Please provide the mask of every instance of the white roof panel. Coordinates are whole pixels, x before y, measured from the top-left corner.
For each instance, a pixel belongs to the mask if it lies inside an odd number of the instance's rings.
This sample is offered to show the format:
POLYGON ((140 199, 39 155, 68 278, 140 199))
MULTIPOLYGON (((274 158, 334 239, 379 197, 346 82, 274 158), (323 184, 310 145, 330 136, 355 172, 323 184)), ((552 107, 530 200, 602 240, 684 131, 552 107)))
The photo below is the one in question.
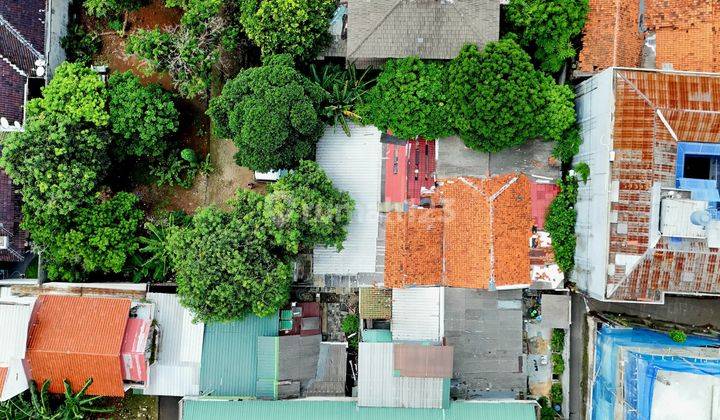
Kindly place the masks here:
POLYGON ((418 287, 405 289, 393 289, 392 304, 392 315, 391 330, 394 341, 428 341, 437 342, 441 341, 443 324, 441 307, 444 299, 442 287, 418 287))
POLYGON ((443 378, 417 378, 393 376, 393 343, 369 343, 361 342, 359 350, 358 383, 358 406, 375 407, 433 408, 443 408, 443 378))
POLYGON ((327 127, 317 146, 316 160, 333 182, 335 187, 349 192, 355 202, 355 209, 348 230, 348 235, 341 252, 337 252, 334 248, 316 247, 314 253, 313 274, 354 274, 375 272, 379 214, 378 205, 380 200, 381 184, 382 146, 380 142, 380 131, 372 126, 357 126, 351 125, 351 136, 347 137, 341 128, 327 127))

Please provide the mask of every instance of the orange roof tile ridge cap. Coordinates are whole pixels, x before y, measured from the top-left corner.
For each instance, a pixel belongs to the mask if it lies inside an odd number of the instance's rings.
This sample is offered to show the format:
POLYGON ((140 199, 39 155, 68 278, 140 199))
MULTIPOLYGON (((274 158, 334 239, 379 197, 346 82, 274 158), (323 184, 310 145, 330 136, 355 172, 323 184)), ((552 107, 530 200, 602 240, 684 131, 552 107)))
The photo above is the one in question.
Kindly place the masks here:
POLYGON ((619 77, 631 87, 642 99, 646 101, 649 106, 654 110, 657 108, 655 104, 651 101, 649 97, 642 92, 638 87, 623 75, 620 71, 616 71, 617 76, 619 77))
POLYGON ((512 178, 507 182, 496 192, 493 195, 489 197, 489 201, 492 202, 496 200, 499 196, 513 184, 518 181, 519 177, 515 176, 512 178))

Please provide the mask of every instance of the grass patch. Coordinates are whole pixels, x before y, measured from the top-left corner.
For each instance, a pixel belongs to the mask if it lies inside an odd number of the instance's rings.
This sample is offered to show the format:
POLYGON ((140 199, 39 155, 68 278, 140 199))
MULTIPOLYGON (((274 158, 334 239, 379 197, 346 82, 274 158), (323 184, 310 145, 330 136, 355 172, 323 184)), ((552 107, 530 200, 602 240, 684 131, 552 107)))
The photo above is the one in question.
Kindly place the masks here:
POLYGON ((130 392, 126 396, 116 404, 116 411, 110 416, 115 420, 158 420, 158 398, 154 396, 148 396, 137 394, 130 392))

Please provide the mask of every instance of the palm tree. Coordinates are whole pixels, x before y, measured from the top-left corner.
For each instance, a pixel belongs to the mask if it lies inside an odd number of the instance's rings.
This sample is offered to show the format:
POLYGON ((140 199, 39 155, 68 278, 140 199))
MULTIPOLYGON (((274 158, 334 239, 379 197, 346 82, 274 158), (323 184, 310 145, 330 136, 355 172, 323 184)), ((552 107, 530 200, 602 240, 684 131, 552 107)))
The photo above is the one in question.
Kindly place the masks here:
POLYGON ((73 393, 70 384, 67 380, 63 380, 64 388, 64 392, 65 400, 58 410, 57 414, 64 420, 76 419, 80 420, 85 418, 88 413, 111 413, 114 409, 110 407, 96 407, 94 406, 103 396, 85 397, 85 393, 92 383, 93 379, 89 378, 77 393, 73 393))
POLYGON ((354 63, 345 70, 336 65, 325 66, 320 74, 315 66, 311 64, 312 79, 328 93, 327 98, 324 104, 324 112, 329 124, 341 126, 346 135, 350 136, 348 120, 357 122, 361 119, 357 112, 357 107, 361 102, 363 96, 372 84, 372 80, 364 80, 369 69, 366 69, 358 78, 354 63))

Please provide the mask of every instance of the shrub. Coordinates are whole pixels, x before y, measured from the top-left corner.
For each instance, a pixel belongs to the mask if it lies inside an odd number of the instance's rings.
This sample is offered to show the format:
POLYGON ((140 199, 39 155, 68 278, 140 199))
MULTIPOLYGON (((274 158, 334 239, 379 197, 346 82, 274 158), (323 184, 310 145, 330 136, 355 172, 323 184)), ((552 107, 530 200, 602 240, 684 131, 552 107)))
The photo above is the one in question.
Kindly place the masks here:
POLYGON ((589 177, 590 173, 590 169, 588 164, 584 162, 580 162, 573 167, 574 171, 578 174, 583 181, 585 183, 586 183, 589 177))
POLYGON ((84 0, 84 7, 90 15, 101 18, 105 18, 117 16, 123 13, 123 12, 136 10, 142 6, 145 2, 144 0, 84 0))
POLYGON ((305 59, 314 59, 332 40, 328 31, 330 20, 336 8, 336 0, 247 0, 242 4, 241 21, 248 37, 260 47, 264 55, 287 53, 305 59))
POLYGON ((291 172, 269 187, 265 201, 264 214, 269 232, 274 236, 275 242, 285 247, 292 253, 298 253, 300 247, 307 247, 320 244, 342 249, 342 244, 347 235, 346 227, 349 223, 355 203, 347 192, 337 190, 320 166, 312 161, 301 161, 298 169, 291 172))
POLYGON ((528 56, 512 38, 506 38, 497 42, 489 43, 482 52, 474 44, 466 45, 455 59, 450 62, 448 70, 449 84, 448 92, 455 129, 468 147, 485 152, 496 152, 506 148, 520 145, 531 139, 541 138, 554 141, 564 141, 568 130, 574 123, 573 95, 569 88, 556 85, 552 79, 535 70, 528 56))
POLYGON ((354 314, 349 314, 342 320, 341 327, 342 331, 345 333, 350 348, 357 349, 359 344, 359 319, 358 315, 354 314), (352 333, 354 335, 351 337, 352 333))
POLYGON ((564 371, 565 368, 564 361, 562 354, 557 353, 553 353, 551 356, 552 364, 552 370, 554 375, 562 375, 564 371))
POLYGON ((560 192, 552 202, 548 210, 545 222, 545 230, 550 234, 556 262, 561 270, 568 274, 574 266, 574 256, 576 243, 575 228, 575 224, 577 216, 577 212, 574 207, 577 200, 577 196, 578 180, 573 176, 569 176, 558 182, 560 188, 560 192))
POLYGON ((556 1, 534 0, 510 0, 507 10, 507 19, 518 33, 522 44, 530 47, 535 51, 534 55, 542 70, 549 72, 556 72, 560 70, 567 59, 575 56, 575 51, 571 41, 582 31, 589 9, 588 0, 564 0, 556 1))
POLYGON ((154 162, 150 168, 150 173, 155 179, 156 184, 159 188, 165 185, 172 186, 179 186, 185 189, 191 188, 198 173, 210 174, 214 169, 209 159, 210 157, 209 153, 203 160, 198 160, 191 148, 182 150, 170 153, 154 162), (187 153, 189 150, 192 154, 187 153))
POLYGON ((450 108, 447 103, 447 82, 443 65, 438 63, 424 62, 415 56, 406 58, 388 61, 384 70, 379 76, 376 84, 367 94, 367 100, 361 110, 370 122, 383 131, 389 130, 397 137, 407 139, 421 136, 428 139, 434 139, 448 136, 453 133, 449 118, 450 108))
POLYGON ((550 396, 550 400, 553 406, 554 405, 558 405, 562 404, 563 400, 563 392, 562 385, 559 383, 554 383, 551 387, 550 396))
POLYGON ((90 123, 100 127, 106 126, 109 121, 109 116, 106 110, 107 98, 107 93, 104 83, 96 73, 79 63, 66 62, 57 67, 52 81, 42 89, 42 97, 29 101, 27 105, 27 117, 54 118, 60 123, 68 123, 73 124, 90 123))
POLYGON ((130 54, 136 54, 144 60, 145 64, 149 66, 151 70, 156 70, 165 71, 166 60, 170 56, 172 49, 172 35, 156 28, 151 30, 139 29, 128 37, 126 44, 126 52, 130 54))
POLYGON ((60 44, 65 52, 67 60, 71 62, 78 62, 87 65, 92 61, 93 56, 99 53, 102 47, 102 39, 96 34, 89 34, 84 30, 82 26, 78 24, 68 26, 68 33, 60 39, 60 44))
POLYGON ((687 340, 687 336, 686 333, 681 330, 676 329, 672 329, 674 330, 669 331, 668 335, 673 341, 679 343, 683 343, 687 340))
POLYGON ((230 212, 224 212, 214 207, 205 208, 197 212, 187 228, 172 228, 168 236, 167 245, 178 285, 178 293, 181 303, 192 310, 196 319, 204 322, 223 321, 242 318, 251 313, 260 316, 267 316, 274 313, 287 302, 293 274, 292 262, 272 242, 264 227, 261 213, 263 197, 252 192, 240 190, 230 212))
POLYGON ((145 222, 146 235, 138 238, 141 245, 138 253, 134 256, 133 263, 133 280, 137 282, 146 279, 156 282, 160 282, 165 280, 169 277, 171 269, 170 258, 170 252, 167 246, 167 237, 172 227, 176 226, 183 227, 188 225, 192 219, 183 212, 169 213, 166 217, 154 222, 145 222))
POLYGON ((300 160, 313 156, 315 144, 323 132, 323 125, 319 117, 320 106, 327 96, 321 87, 309 80, 295 69, 291 57, 287 55, 266 57, 262 66, 241 71, 238 76, 225 85, 221 95, 212 99, 208 113, 212 118, 217 136, 231 138, 239 149, 235 156, 237 164, 259 171, 266 172, 271 170, 296 167, 300 160))
POLYGON ((142 157, 160 157, 167 151, 166 137, 177 131, 179 114, 172 100, 171 95, 156 84, 142 85, 138 77, 129 72, 115 73, 109 77, 109 89, 110 115, 112 131, 129 142, 120 144, 118 148, 122 155, 142 157))
POLYGON ((551 343, 551 348, 552 352, 559 353, 563 352, 564 346, 565 334, 565 330, 556 328, 552 330, 551 343))
POLYGON ((320 72, 315 65, 311 65, 311 70, 313 81, 322 87, 327 93, 326 99, 323 103, 323 115, 325 123, 336 126, 340 125, 347 136, 351 135, 348 121, 360 122, 362 118, 358 110, 362 103, 370 85, 375 81, 366 79, 369 70, 366 70, 358 77, 354 64, 350 64, 348 68, 344 69, 336 65, 325 65, 320 72))

